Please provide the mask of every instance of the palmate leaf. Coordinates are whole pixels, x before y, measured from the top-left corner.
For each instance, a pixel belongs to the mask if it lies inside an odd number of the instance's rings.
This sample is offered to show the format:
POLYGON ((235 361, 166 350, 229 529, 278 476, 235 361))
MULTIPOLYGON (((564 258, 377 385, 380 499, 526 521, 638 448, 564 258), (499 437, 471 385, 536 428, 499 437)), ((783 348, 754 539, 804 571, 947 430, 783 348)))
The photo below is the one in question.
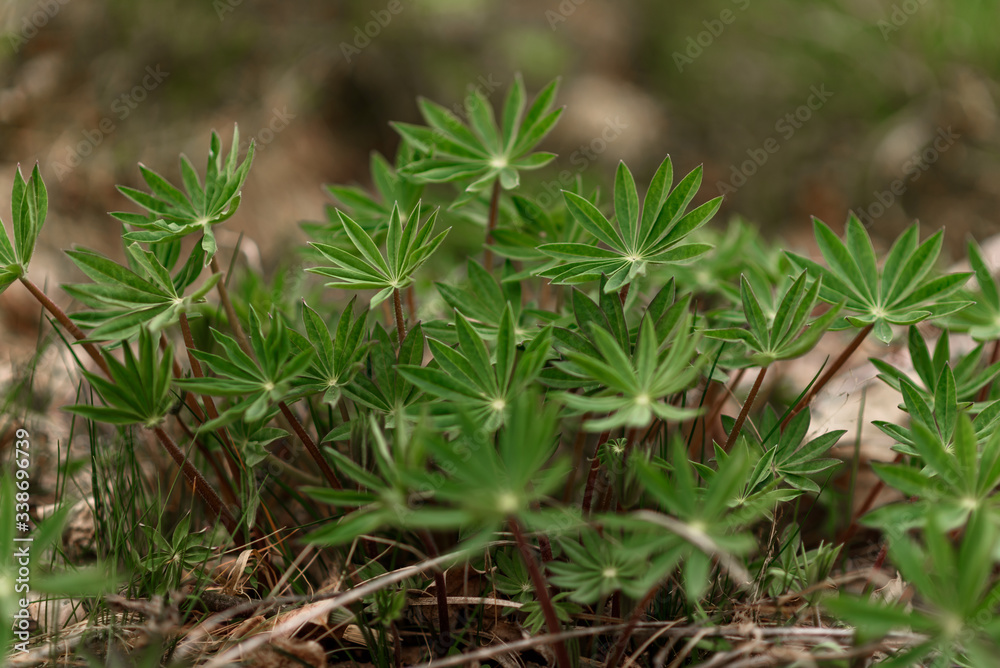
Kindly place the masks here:
POLYGON ((911 609, 885 605, 844 594, 826 601, 823 605, 840 618, 857 626, 867 639, 878 639, 893 629, 904 629, 924 635, 926 640, 898 652, 890 661, 896 666, 917 665, 926 655, 934 654, 934 665, 954 665, 959 656, 972 660, 958 662, 967 665, 988 665, 993 662, 997 648, 994 619, 996 614, 996 582, 993 572, 994 562, 992 553, 996 540, 995 520, 987 510, 973 512, 957 545, 948 537, 941 513, 932 506, 927 511, 926 529, 922 532, 924 545, 919 544, 900 530, 889 545, 889 557, 903 579, 921 594, 911 609))
POLYGON ((881 269, 876 266, 874 249, 867 231, 853 212, 847 220, 846 243, 840 240, 824 222, 814 218, 814 234, 827 267, 793 253, 786 253, 794 264, 823 280, 819 298, 833 304, 844 301, 846 310, 854 313, 846 317, 846 322, 833 328, 872 326, 876 337, 885 344, 892 340, 892 325, 911 325, 922 321, 944 317, 968 306, 971 302, 952 298, 967 280, 971 273, 955 273, 931 278, 931 272, 941 249, 943 232, 939 231, 918 246, 919 226, 915 222, 896 239, 881 269))
POLYGON ((518 73, 504 101, 501 120, 498 126, 488 99, 476 88, 465 99, 465 110, 469 123, 464 123, 454 114, 443 106, 423 98, 419 100, 420 111, 428 127, 396 122, 391 124, 408 144, 427 156, 409 163, 401 172, 420 181, 435 183, 468 181, 465 191, 474 192, 484 190, 498 180, 504 191, 516 188, 520 182, 519 171, 539 169, 552 160, 555 154, 532 151, 554 126, 563 110, 551 108, 555 98, 558 80, 553 81, 541 91, 527 110, 523 78, 518 73))
POLYGON ((538 270, 536 274, 559 284, 578 284, 597 279, 603 274, 609 276, 603 290, 610 292, 619 290, 640 275, 644 275, 648 265, 660 265, 688 261, 710 250, 710 245, 699 243, 683 243, 688 236, 707 222, 719 208, 722 198, 718 197, 685 214, 686 208, 697 192, 702 179, 702 168, 698 167, 688 175, 671 191, 673 168, 669 155, 659 167, 650 184, 640 213, 634 179, 624 163, 619 163, 615 183, 615 226, 591 202, 569 191, 563 191, 568 212, 589 234, 593 241, 589 243, 565 242, 542 244, 537 250, 559 261, 558 265, 538 270))
POLYGON ((500 429, 495 446, 492 438, 483 438, 482 424, 466 413, 460 415, 459 428, 454 438, 445 440, 439 433, 428 434, 426 446, 439 470, 448 474, 443 480, 437 472, 426 472, 412 480, 417 489, 432 489, 436 499, 466 513, 467 521, 463 528, 489 536, 491 531, 511 517, 518 516, 530 525, 531 505, 543 499, 565 481, 567 466, 563 460, 552 461, 559 441, 556 430, 559 409, 553 402, 541 402, 537 391, 530 389, 513 397, 506 421, 500 429))
POLYGON ((158 337, 154 337, 148 329, 144 328, 139 331, 137 355, 127 341, 121 343, 124 358, 122 363, 107 351, 102 351, 110 373, 111 379, 86 371, 82 371, 104 402, 106 406, 96 406, 81 404, 65 407, 67 411, 91 419, 118 425, 138 424, 151 428, 161 424, 175 402, 171 390, 173 354, 169 345, 162 353, 157 346, 158 337))
MULTIPOLYGON (((747 490, 748 495, 762 492, 773 483, 783 483, 802 492, 820 493, 820 487, 809 477, 840 464, 842 460, 823 457, 837 442, 846 430, 838 430, 824 433, 803 444, 810 427, 811 415, 808 409, 800 411, 790 422, 784 431, 777 429, 778 417, 769 406, 761 418, 757 432, 771 435, 763 442, 764 454, 758 461, 748 479, 747 490)), ((751 429, 749 437, 755 440, 751 429)))
POLYGON ((947 318, 947 323, 949 327, 959 331, 968 331, 969 335, 979 341, 992 341, 1000 338, 1000 292, 993 276, 982 255, 982 250, 974 240, 969 240, 967 248, 967 256, 974 273, 978 289, 974 292, 970 291, 963 291, 962 297, 973 302, 970 306, 947 318))
POLYGON ((333 336, 320 315, 303 302, 303 320, 308 338, 300 349, 310 348, 313 352, 312 363, 300 376, 294 379, 294 385, 305 392, 322 393, 323 401, 333 406, 339 402, 342 390, 361 368, 370 344, 362 344, 368 312, 366 308, 357 318, 353 317, 355 296, 343 311, 333 336))
POLYGON ((370 307, 376 306, 390 296, 393 290, 407 287, 413 280, 413 274, 427 261, 443 240, 450 228, 430 238, 439 211, 433 211, 424 223, 420 224, 421 206, 419 201, 403 224, 398 205, 394 205, 389 219, 386 240, 386 255, 382 254, 372 238, 358 223, 342 212, 338 212, 343 228, 353 247, 353 253, 329 244, 311 242, 310 245, 321 253, 331 266, 312 267, 306 270, 332 279, 326 286, 359 289, 374 289, 379 291, 371 298, 370 307))
POLYGON ((929 403, 933 404, 933 398, 945 368, 950 368, 955 388, 955 400, 961 403, 974 401, 983 386, 993 381, 1000 373, 1000 361, 985 367, 981 366, 984 349, 982 344, 965 353, 952 365, 950 339, 947 329, 942 332, 935 345, 932 355, 927 343, 917 327, 911 326, 908 331, 908 351, 917 377, 913 378, 884 360, 873 357, 872 363, 880 373, 879 378, 901 393, 901 382, 908 378, 912 387, 929 403))
POLYGON ((65 251, 78 268, 91 279, 93 283, 64 285, 63 289, 73 297, 94 310, 72 314, 71 318, 84 328, 93 328, 88 339, 96 341, 132 339, 143 326, 155 332, 174 323, 195 304, 203 301, 205 296, 222 277, 215 273, 190 295, 183 295, 184 290, 200 272, 204 255, 200 246, 196 246, 188 260, 175 277, 171 275, 154 252, 144 250, 135 242, 126 247, 127 258, 135 270, 124 267, 98 253, 87 250, 65 251))
POLYGON ((212 334, 223 355, 200 350, 191 352, 217 375, 213 377, 189 378, 178 381, 180 388, 196 393, 240 398, 215 420, 203 424, 201 430, 211 430, 229 423, 239 417, 251 422, 260 419, 279 402, 289 400, 302 392, 296 390, 295 381, 312 362, 313 349, 296 350, 281 317, 273 318, 269 332, 265 337, 260 320, 251 306, 249 322, 249 337, 255 360, 245 353, 234 338, 213 329, 212 334))
POLYGON ((121 193, 147 211, 146 215, 114 211, 111 215, 125 224, 137 229, 123 235, 124 241, 151 244, 171 242, 195 233, 202 233, 201 246, 205 253, 204 260, 206 266, 213 258, 217 249, 213 227, 234 215, 241 200, 241 189, 248 175, 254 155, 255 143, 252 139, 243 162, 238 161, 240 145, 238 128, 234 126, 233 141, 228 155, 224 159, 218 134, 212 131, 204 184, 200 180, 190 161, 182 155, 180 161, 182 180, 186 192, 181 191, 158 174, 140 164, 140 172, 151 192, 147 193, 133 188, 117 186, 121 193))
POLYGON ((920 509, 935 508, 946 531, 965 523, 970 513, 978 509, 996 508, 994 490, 1000 482, 1000 434, 993 429, 987 434, 978 434, 973 423, 964 412, 954 418, 954 432, 943 439, 934 427, 916 420, 911 424, 912 452, 922 461, 923 467, 907 464, 879 464, 875 466, 876 473, 889 484, 909 494, 918 496, 918 509, 915 513, 912 504, 890 504, 871 512, 862 519, 868 526, 903 528, 925 525, 929 515, 920 509), (953 440, 952 452, 945 446, 948 439, 953 440), (980 443, 983 451, 979 456, 980 443))
POLYGON ((566 405, 575 411, 607 415, 607 417, 588 420, 584 427, 590 431, 601 431, 618 427, 646 427, 656 418, 677 421, 693 417, 700 412, 696 409, 678 408, 665 401, 669 396, 687 389, 699 375, 698 364, 694 356, 699 336, 693 328, 693 319, 688 311, 673 325, 676 332, 672 344, 664 350, 651 317, 644 317, 639 329, 634 351, 629 351, 611 332, 596 324, 590 327, 595 353, 568 351, 563 355, 570 364, 557 361, 556 366, 568 373, 595 382, 599 388, 596 393, 587 396, 562 391, 556 395, 566 405))
POLYGON ((34 251, 36 242, 47 215, 48 197, 37 163, 28 180, 24 181, 19 165, 15 172, 11 201, 13 244, 0 220, 0 294, 14 281, 25 275, 34 251))
POLYGON ((766 367, 776 360, 790 359, 801 356, 813 348, 827 328, 832 324, 842 308, 842 303, 836 304, 820 316, 810 320, 810 315, 815 307, 821 288, 822 278, 818 278, 807 288, 807 271, 802 271, 780 296, 776 310, 770 319, 766 316, 754 291, 745 275, 741 276, 741 296, 745 317, 750 329, 728 328, 705 330, 704 334, 711 338, 744 343, 752 354, 748 360, 750 365, 766 367))
POLYGON ((395 427, 398 421, 407 418, 406 411, 420 395, 420 391, 395 369, 397 364, 419 365, 423 358, 426 339, 420 323, 410 329, 397 354, 396 347, 382 326, 376 322, 367 344, 369 348, 365 369, 356 375, 343 389, 343 394, 356 402, 387 414, 386 427, 395 427))
POLYGON ((325 187, 329 194, 336 199, 340 206, 327 206, 327 224, 306 226, 315 238, 328 235, 341 236, 343 232, 337 210, 342 210, 349 215, 374 238, 383 237, 395 203, 404 212, 412 211, 419 201, 425 186, 414 179, 398 172, 415 158, 413 147, 403 141, 400 145, 393 167, 380 153, 372 152, 370 160, 370 171, 374 193, 370 193, 358 186, 329 185, 325 187))
POLYGON ((537 377, 549 354, 552 331, 547 328, 535 336, 518 359, 512 308, 508 304, 498 329, 492 358, 483 341, 470 322, 460 313, 456 313, 455 325, 458 337, 458 348, 452 348, 434 339, 428 340, 436 364, 426 367, 410 364, 402 364, 396 367, 401 375, 429 395, 445 401, 429 406, 436 415, 447 416, 443 424, 453 425, 460 414, 466 414, 481 422, 483 428, 493 431, 503 424, 515 397, 525 391, 537 377))

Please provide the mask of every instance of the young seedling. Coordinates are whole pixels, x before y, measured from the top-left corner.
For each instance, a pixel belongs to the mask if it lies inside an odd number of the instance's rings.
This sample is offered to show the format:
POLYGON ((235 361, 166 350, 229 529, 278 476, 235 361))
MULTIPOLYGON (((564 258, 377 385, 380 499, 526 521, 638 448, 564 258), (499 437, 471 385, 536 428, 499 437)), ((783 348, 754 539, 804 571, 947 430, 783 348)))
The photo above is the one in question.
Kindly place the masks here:
POLYGON ((563 191, 567 208, 573 217, 592 236, 590 243, 550 243, 539 246, 538 250, 558 260, 562 263, 536 273, 558 284, 577 284, 599 279, 602 274, 609 277, 603 288, 607 292, 619 291, 623 305, 629 287, 637 276, 644 275, 648 266, 667 264, 689 260, 710 250, 710 245, 699 243, 683 243, 689 235, 707 222, 719 208, 722 198, 718 197, 685 214, 685 209, 697 193, 702 177, 702 168, 698 167, 684 178, 671 192, 673 165, 668 155, 655 173, 646 194, 640 215, 636 186, 631 173, 623 162, 619 164, 615 181, 614 202, 616 225, 612 224, 597 207, 583 197, 568 191, 563 191))
POLYGON ((105 351, 105 358, 110 371, 110 380, 83 370, 88 380, 107 405, 101 406, 78 404, 65 409, 86 418, 117 425, 139 425, 152 431, 183 472, 188 481, 222 522, 230 535, 236 536, 238 522, 210 484, 185 456, 162 426, 175 401, 171 391, 172 373, 172 353, 170 348, 160 352, 151 333, 146 329, 141 329, 138 338, 138 356, 127 342, 121 342, 125 362, 120 362, 105 351))
POLYGON ((749 354, 749 363, 761 368, 729 435, 724 449, 731 450, 750 411, 769 367, 774 361, 796 358, 811 350, 822 335, 838 315, 843 305, 839 303, 817 318, 809 320, 820 294, 822 279, 816 279, 807 289, 807 276, 804 270, 787 288, 778 301, 778 306, 772 320, 766 317, 746 276, 741 276, 741 295, 745 317, 750 329, 732 328, 707 330, 703 333, 711 338, 743 343, 749 354))
POLYGON ((508 306, 498 330, 494 355, 496 363, 490 363, 490 353, 467 319, 460 314, 456 314, 455 326, 459 342, 458 349, 451 348, 436 340, 428 339, 435 362, 434 366, 397 365, 398 372, 429 396, 446 400, 440 404, 430 404, 430 409, 445 418, 441 425, 453 424, 458 414, 469 414, 489 432, 494 431, 503 423, 516 396, 527 390, 534 382, 547 359, 551 341, 551 330, 547 329, 535 336, 518 360, 512 312, 508 306))
POLYGON ((877 267, 876 256, 868 232, 857 217, 851 213, 847 222, 846 243, 840 240, 824 222, 814 218, 815 237, 828 268, 807 258, 791 253, 786 254, 792 262, 823 282, 819 297, 832 305, 843 301, 845 310, 852 314, 830 329, 860 328, 858 334, 789 412, 783 426, 814 397, 840 370, 871 331, 879 341, 888 344, 893 336, 891 325, 910 325, 947 316, 969 305, 968 301, 952 298, 972 274, 956 273, 933 277, 931 273, 941 249, 943 232, 939 231, 918 245, 919 227, 915 222, 896 239, 882 266, 877 267))
POLYGON ((492 242, 492 233, 497 224, 501 190, 512 190, 520 185, 520 171, 539 169, 553 160, 556 154, 545 152, 534 152, 535 148, 552 129, 562 113, 562 108, 552 110, 558 83, 555 79, 540 92, 526 112, 525 90, 522 78, 518 74, 504 101, 501 122, 498 127, 491 105, 481 91, 475 89, 465 99, 465 109, 470 125, 466 125, 445 107, 423 98, 419 100, 420 110, 429 127, 396 122, 392 124, 406 142, 425 155, 403 168, 402 173, 428 183, 466 183, 464 193, 451 207, 459 206, 479 192, 492 187, 487 221, 484 266, 492 270, 492 254, 488 246, 492 242))
POLYGON ((310 267, 307 271, 334 279, 325 285, 332 287, 379 290, 370 300, 369 307, 375 307, 391 295, 393 296, 398 345, 406 338, 406 327, 399 290, 413 283, 413 274, 427 261, 443 240, 450 228, 430 238, 438 212, 433 211, 424 223, 420 224, 421 206, 418 202, 403 224, 398 206, 394 206, 389 220, 386 241, 386 256, 384 257, 371 237, 362 227, 342 212, 338 212, 344 231, 353 244, 355 252, 349 252, 329 244, 315 242, 311 243, 333 266, 310 267))

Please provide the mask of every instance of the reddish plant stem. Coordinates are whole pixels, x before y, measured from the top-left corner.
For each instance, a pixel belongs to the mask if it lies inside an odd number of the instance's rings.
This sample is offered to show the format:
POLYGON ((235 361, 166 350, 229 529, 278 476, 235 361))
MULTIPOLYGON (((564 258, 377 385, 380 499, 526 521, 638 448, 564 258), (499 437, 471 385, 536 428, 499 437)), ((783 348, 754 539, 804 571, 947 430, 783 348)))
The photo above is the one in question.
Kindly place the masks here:
MULTIPOLYGON (((626 462, 637 439, 639 428, 633 427, 625 431, 625 445, 621 456, 623 463, 626 462)), ((614 497, 615 491, 613 481, 610 481, 605 490, 601 501, 597 509, 598 512, 607 512, 611 507, 611 503, 614 497)))
POLYGON ((493 263, 493 255, 490 246, 493 245, 493 238, 492 233, 496 228, 498 216, 499 202, 501 190, 501 186, 499 176, 494 182, 489 209, 486 233, 486 246, 484 250, 484 266, 487 271, 491 271, 493 263))
MULTIPOLYGON (((1000 339, 994 340, 994 342, 987 366, 991 366, 1000 360, 1000 339)), ((985 383, 977 397, 977 402, 984 402, 988 400, 992 386, 992 381, 985 383)))
POLYGON ((343 395, 337 402, 341 417, 344 423, 350 422, 350 419, 345 402, 343 395))
MULTIPOLYGON (((435 568, 433 572, 439 619, 439 640, 442 647, 451 647, 451 637, 449 611, 446 583, 443 571, 439 568, 435 568)), ((435 559, 440 556, 436 543, 431 533, 426 530, 422 530, 418 533, 431 558, 435 559)))
POLYGON ((870 323, 863 328, 823 374, 812 386, 781 423, 782 432, 794 416, 809 404, 814 397, 834 376, 846 363, 871 331, 874 325, 870 323))
POLYGON ((189 461, 167 433, 160 427, 154 427, 153 431, 164 447, 181 469, 190 484, 221 520, 231 536, 236 536, 238 525, 237 520, 223 503, 219 495, 203 476, 189 461))
POLYGON ((643 614, 655 595, 659 589, 659 584, 649 590, 641 601, 636 606, 629 618, 626 625, 608 658, 605 664, 605 668, 612 668, 619 666, 626 650, 630 639, 643 614))
POLYGON ((863 590, 863 597, 868 598, 871 592, 872 584, 872 576, 881 569, 887 556, 889 545, 887 541, 882 543, 882 545, 878 554, 870 570, 871 575, 866 580, 865 586, 863 590))
MULTIPOLYGON (((51 315, 78 341, 82 341, 87 337, 72 321, 65 312, 52 301, 42 290, 26 277, 22 276, 19 280, 22 284, 51 315)), ((111 378, 110 370, 105 360, 94 343, 82 343, 85 350, 109 379, 111 378)))
POLYGON ((306 431, 296 416, 291 411, 285 401, 278 402, 279 409, 309 453, 319 467, 324 476, 332 487, 336 489, 342 489, 341 485, 337 479, 333 470, 323 456, 317 445, 306 431))
POLYGON ((415 318, 417 309, 416 310, 415 291, 415 285, 411 284, 407 289, 406 294, 406 299, 407 309, 411 316, 415 318))
POLYGON ((744 403, 742 408, 724 446, 726 451, 730 451, 734 445, 745 421, 756 399, 760 388, 769 367, 761 367, 761 368, 747 398, 744 403))
POLYGON ((400 293, 398 288, 394 288, 393 293, 393 300, 394 308, 398 339, 398 345, 401 347, 406 337, 406 330, 405 321, 402 308, 402 303, 400 293))
POLYGON ((706 423, 712 422, 721 412, 728 397, 734 394, 735 389, 741 381, 747 370, 747 366, 737 371, 730 382, 726 387, 719 399, 714 402, 704 419, 706 423))
MULTIPOLYGON (((518 519, 511 516, 509 523, 522 557, 530 574, 537 598, 550 633, 554 635, 560 633, 561 627, 549 593, 547 584, 526 540, 518 519)), ((564 642, 560 640, 555 642, 553 648, 560 668, 573 668, 564 642)))
MULTIPOLYGON (((229 438, 227 430, 223 427, 215 430, 223 444, 223 449, 231 475, 236 482, 237 490, 242 488, 242 464, 234 458, 240 456, 229 438)), ((187 315, 181 312, 179 321, 183 336, 188 357, 194 377, 201 379, 204 375, 200 362, 194 354, 196 348, 187 315)), ((208 395, 201 395, 206 411, 210 419, 217 419, 219 414, 213 398, 208 395)))
POLYGON ((539 293, 539 305, 541 309, 549 310, 552 298, 552 292, 550 280, 542 278, 541 281, 541 287, 539 293))
MULTIPOLYGON (((222 277, 216 285, 217 291, 229 321, 230 328, 233 332, 236 339, 241 349, 251 358, 255 357, 248 339, 237 317, 225 283, 225 277, 222 277)), ((216 257, 213 256, 210 265, 211 271, 216 274, 221 273, 216 257)))
MULTIPOLYGON (((181 418, 176 410, 172 413, 177 423, 188 437, 194 440, 199 450, 215 471, 221 486, 221 490, 226 501, 238 509, 240 504, 235 492, 228 479, 230 477, 224 474, 216 458, 203 441, 195 436, 181 418)), ((183 392, 183 403, 189 408, 199 423, 203 423, 206 419, 205 414, 192 393, 183 392)), ((172 360, 174 378, 183 378, 183 372, 175 356, 172 360)), ((165 334, 161 333, 159 347, 162 352, 166 352, 168 344, 165 334)), ((229 453, 224 450, 224 454, 229 458, 229 453)))
MULTIPOLYGON (((855 535, 859 527, 859 519, 869 511, 874 503, 877 497, 885 487, 884 481, 879 479, 866 498, 862 505, 852 517, 851 522, 837 541, 838 545, 845 546, 848 541, 855 535)), ((903 458, 903 453, 898 453, 893 462, 898 464, 903 458)))
POLYGON ((574 465, 570 470, 569 475, 563 495, 563 502, 568 503, 572 494, 573 488, 575 484, 579 466, 583 463, 583 451, 586 439, 586 431, 583 429, 582 424, 590 418, 591 413, 587 412, 581 419, 581 426, 577 431, 574 439, 573 452, 573 461, 574 465))
POLYGON ((624 306, 626 300, 629 292, 630 287, 630 283, 626 283, 628 284, 623 285, 619 292, 620 303, 624 306))
POLYGON ((600 468, 600 460, 598 456, 601 447, 606 443, 610 436, 611 430, 609 429, 602 433, 598 440, 598 443, 588 476, 581 508, 583 515, 588 515, 591 508, 597 478, 600 468))
POLYGON ((218 461, 207 447, 189 428, 180 417, 175 415, 176 421, 186 436, 194 441, 198 447, 200 451, 214 471, 219 482, 221 491, 226 503, 238 509, 241 507, 235 491, 229 481, 229 476, 226 475, 218 461))

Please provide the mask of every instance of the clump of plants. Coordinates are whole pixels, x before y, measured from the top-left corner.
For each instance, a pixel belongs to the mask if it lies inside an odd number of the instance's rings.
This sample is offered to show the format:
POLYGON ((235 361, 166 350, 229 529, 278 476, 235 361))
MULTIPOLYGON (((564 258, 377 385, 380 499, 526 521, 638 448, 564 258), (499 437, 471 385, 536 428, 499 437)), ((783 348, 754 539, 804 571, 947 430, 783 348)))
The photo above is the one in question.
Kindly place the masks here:
MULTIPOLYGON (((77 303, 67 315, 29 277, 30 258, 46 216, 47 194, 38 170, 14 178, 11 237, 0 234, 0 287, 19 283, 37 298, 80 362, 79 401, 67 408, 90 438, 97 551, 113 595, 95 601, 86 643, 70 644, 97 661, 113 656, 136 626, 101 611, 137 610, 157 648, 150 664, 253 662, 263 644, 334 665, 512 665, 516 660, 560 666, 618 665, 988 665, 1000 647, 997 486, 1000 481, 1000 402, 992 386, 1000 368, 1000 293, 975 245, 969 252, 978 288, 964 289, 970 274, 939 271, 942 231, 923 239, 916 224, 903 232, 880 262, 865 227, 852 215, 842 236, 815 220, 820 261, 773 248, 744 223, 713 230, 719 197, 693 207, 703 178, 700 166, 681 176, 668 156, 642 188, 621 163, 608 196, 577 183, 551 208, 533 200, 530 175, 558 157, 536 149, 560 118, 555 81, 529 101, 519 77, 496 112, 479 92, 468 96, 464 118, 429 100, 419 101, 425 125, 397 123, 401 146, 393 162, 375 154, 371 163, 371 188, 332 185, 327 220, 303 225, 312 238, 287 278, 258 278, 222 258, 213 229, 237 213, 255 148, 240 157, 238 132, 227 155, 214 132, 204 172, 181 156, 178 184, 140 166, 146 189, 119 188, 137 211, 113 213, 122 230, 124 264, 79 246, 66 253, 87 280, 62 287, 77 303), (882 485, 901 491, 903 500, 869 512, 833 481, 856 470, 853 447, 835 449, 843 432, 811 428, 810 404, 869 336, 887 345, 905 337, 915 374, 877 360, 881 378, 900 394, 906 424, 876 423, 896 441, 894 461, 874 465, 882 485), (163 458, 181 503, 165 509, 166 490, 144 483, 142 457, 163 458), (811 384, 761 393, 765 379, 792 364, 809 366, 811 384), (981 344, 959 358, 950 353, 949 332, 967 332, 981 344), (448 230, 477 227, 481 242, 465 249, 448 230), (753 386, 727 409, 747 371, 753 386), (822 340, 840 347, 825 355, 810 354, 822 340)), ((14 536, 7 481, 0 526, 14 536)), ((4 588, 0 612, 12 616, 18 604, 4 588)), ((0 575, 9 579, 17 564, 6 557, 0 575)), ((64 592, 86 593, 78 577, 64 592)))

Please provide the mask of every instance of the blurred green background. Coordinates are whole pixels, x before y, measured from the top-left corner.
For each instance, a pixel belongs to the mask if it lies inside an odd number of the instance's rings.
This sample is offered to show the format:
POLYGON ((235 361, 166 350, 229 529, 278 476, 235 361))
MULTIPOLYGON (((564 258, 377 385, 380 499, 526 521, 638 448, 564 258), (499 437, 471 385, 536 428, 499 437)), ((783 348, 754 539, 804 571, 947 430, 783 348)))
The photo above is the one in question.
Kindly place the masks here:
POLYGON ((945 227, 955 250, 970 232, 980 239, 1000 230, 1000 86, 1000 0, 883 0, 717 0, 695 3, 588 0, 407 0, 279 2, 275 0, 6 0, 0 12, 0 197, 6 197, 15 164, 39 161, 52 198, 50 223, 42 238, 53 250, 39 258, 58 281, 65 264, 56 251, 74 242, 114 253, 117 228, 105 212, 127 207, 113 184, 138 185, 137 161, 176 179, 179 151, 203 165, 211 128, 228 140, 233 122, 260 144, 240 213, 226 227, 249 233, 266 267, 304 237, 296 222, 323 217, 325 182, 366 182, 369 151, 393 155, 398 141, 389 120, 419 121, 415 99, 420 94, 448 105, 460 104, 469 86, 479 86, 498 105, 515 72, 522 71, 532 95, 555 75, 563 77, 558 100, 568 110, 543 147, 561 154, 535 191, 557 192, 562 180, 582 172, 589 183, 607 183, 618 160, 625 160, 643 183, 668 152, 682 174, 703 162, 706 175, 699 202, 725 191, 722 219, 738 214, 794 244, 808 244, 811 214, 840 228, 850 208, 864 213, 874 237, 887 240, 915 218, 929 228, 945 227))

